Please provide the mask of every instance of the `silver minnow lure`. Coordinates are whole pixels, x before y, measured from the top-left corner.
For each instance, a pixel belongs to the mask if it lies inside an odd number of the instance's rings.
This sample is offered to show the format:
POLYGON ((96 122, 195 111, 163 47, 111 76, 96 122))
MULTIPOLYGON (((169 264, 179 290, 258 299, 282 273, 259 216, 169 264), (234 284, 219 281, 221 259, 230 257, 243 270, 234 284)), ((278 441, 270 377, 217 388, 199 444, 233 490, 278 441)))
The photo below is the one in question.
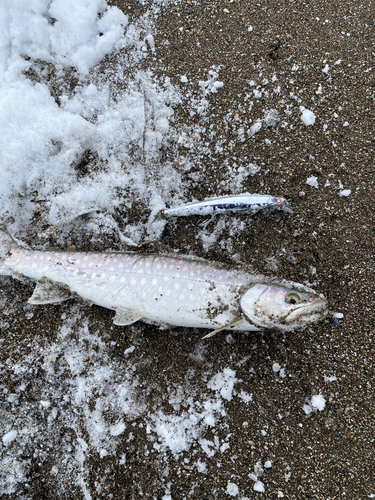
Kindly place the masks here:
POLYGON ((37 280, 37 284, 29 304, 43 304, 60 302, 77 295, 100 306, 116 311, 114 321, 115 325, 128 325, 143 319, 178 326, 214 329, 212 333, 229 328, 241 331, 251 331, 274 327, 288 331, 301 328, 308 324, 319 320, 327 314, 327 304, 325 299, 312 290, 302 285, 283 281, 278 282, 274 279, 237 270, 228 270, 208 262, 187 257, 130 253, 97 253, 32 251, 14 246, 4 264, 13 271, 37 280))
POLYGON ((242 212, 250 214, 254 214, 260 210, 267 210, 280 209, 288 212, 292 212, 285 198, 268 195, 254 194, 245 193, 239 195, 210 198, 199 202, 193 202, 164 210, 164 214, 168 216, 208 215, 231 212, 242 212))

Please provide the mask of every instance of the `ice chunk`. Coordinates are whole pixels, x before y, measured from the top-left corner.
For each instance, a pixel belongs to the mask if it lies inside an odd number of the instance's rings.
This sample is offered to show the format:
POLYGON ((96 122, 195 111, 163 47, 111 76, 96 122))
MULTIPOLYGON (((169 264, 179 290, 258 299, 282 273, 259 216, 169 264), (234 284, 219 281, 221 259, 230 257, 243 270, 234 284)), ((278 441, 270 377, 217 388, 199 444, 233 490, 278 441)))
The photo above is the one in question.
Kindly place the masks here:
POLYGON ((256 491, 259 492, 264 493, 265 491, 264 483, 263 482, 258 480, 258 481, 255 482, 253 487, 255 492, 256 491))
POLYGON ((339 192, 339 196, 342 197, 347 197, 351 194, 351 190, 347 189, 345 190, 343 190, 339 192))
POLYGON ((307 109, 302 106, 300 106, 300 111, 302 112, 301 117, 302 122, 307 126, 315 125, 314 124, 316 119, 316 115, 310 110, 307 109))
POLYGON ((251 137, 253 137, 255 134, 259 132, 262 127, 262 122, 261 120, 257 120, 251 127, 249 131, 248 130, 248 135, 251 137))
POLYGON ((239 490, 238 486, 234 483, 230 483, 230 481, 227 486, 227 487, 226 491, 228 495, 233 496, 239 495, 238 494, 239 490))
POLYGON ((122 422, 118 423, 118 424, 111 426, 110 432, 112 436, 117 436, 123 433, 126 427, 124 423, 122 422))
POLYGON ((311 176, 307 178, 306 183, 307 184, 318 189, 319 185, 318 184, 318 180, 316 176, 311 176))
POLYGON ((198 472, 203 473, 205 474, 207 471, 207 467, 205 462, 201 462, 199 459, 195 464, 197 468, 198 472))
POLYGON ((308 415, 312 413, 312 409, 310 405, 306 404, 302 406, 302 408, 306 415, 308 415))
POLYGON ((321 395, 316 395, 312 396, 311 401, 307 404, 303 405, 303 411, 308 415, 312 413, 312 412, 321 411, 325 408, 326 401, 324 397, 320 394, 321 395))
POLYGON ((311 400, 311 406, 315 409, 322 411, 325 407, 326 402, 325 398, 321 395, 314 395, 311 400))
POLYGON ((2 440, 4 445, 6 445, 16 439, 18 433, 17 430, 12 430, 4 435, 3 434, 2 440))
POLYGON ((207 387, 210 389, 218 391, 223 399, 230 401, 233 397, 234 385, 237 381, 235 375, 235 371, 234 371, 226 367, 223 371, 218 373, 208 382, 207 387))
POLYGON ((124 355, 130 354, 130 353, 134 352, 135 348, 134 344, 133 346, 132 346, 128 348, 124 351, 124 355))

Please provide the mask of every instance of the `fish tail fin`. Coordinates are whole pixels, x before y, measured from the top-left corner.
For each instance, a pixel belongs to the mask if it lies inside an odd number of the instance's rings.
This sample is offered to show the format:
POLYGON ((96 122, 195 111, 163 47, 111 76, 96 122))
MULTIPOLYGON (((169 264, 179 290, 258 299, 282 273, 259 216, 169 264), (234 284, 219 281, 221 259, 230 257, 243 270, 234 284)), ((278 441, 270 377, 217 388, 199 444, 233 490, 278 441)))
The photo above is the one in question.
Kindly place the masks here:
POLYGON ((7 276, 12 275, 12 271, 8 266, 9 263, 13 262, 16 257, 20 251, 29 250, 29 246, 11 234, 7 227, 3 223, 0 226, 0 275, 7 276))

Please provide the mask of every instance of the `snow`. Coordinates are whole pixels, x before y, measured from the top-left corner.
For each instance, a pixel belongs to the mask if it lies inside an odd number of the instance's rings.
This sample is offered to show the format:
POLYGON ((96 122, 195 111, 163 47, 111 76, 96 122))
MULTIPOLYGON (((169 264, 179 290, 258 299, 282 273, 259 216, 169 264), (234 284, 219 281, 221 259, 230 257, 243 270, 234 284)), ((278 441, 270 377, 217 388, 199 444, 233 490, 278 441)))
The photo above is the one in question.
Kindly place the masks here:
POLYGON ((311 176, 307 178, 306 183, 307 184, 312 187, 315 187, 317 190, 319 186, 317 177, 315 176, 311 176))
POLYGON ((232 399, 234 386, 237 381, 235 377, 235 371, 228 368, 224 368, 223 372, 220 372, 213 377, 212 378, 207 385, 207 387, 220 393, 221 397, 226 400, 230 401, 232 399))
POLYGON ((311 399, 307 404, 303 405, 303 410, 307 416, 314 412, 319 411, 319 412, 324 410, 326 403, 326 401, 323 395, 319 394, 320 395, 313 395, 311 399))
POLYGON ((303 123, 307 126, 309 126, 314 125, 316 118, 316 116, 312 111, 307 109, 302 106, 300 106, 301 115, 301 119, 303 123))
POLYGON ((124 351, 124 355, 130 354, 130 353, 134 352, 135 348, 135 346, 132 346, 128 348, 124 351))
POLYGON ((2 31, 5 35, 4 46, 5 50, 1 51, 0 68, 1 77, 9 81, 13 77, 19 74, 21 69, 30 66, 22 59, 21 54, 31 58, 76 67, 82 74, 87 74, 90 68, 99 62, 106 54, 110 53, 123 34, 124 30, 128 23, 128 17, 115 7, 108 8, 105 0, 54 0, 50 2, 43 0, 28 2, 22 1, 15 3, 11 0, 4 0, 1 7, 3 20, 2 31))
POLYGON ((343 319, 344 318, 344 314, 340 312, 332 312, 332 316, 335 318, 339 319, 343 319))
POLYGON ((3 434, 2 440, 4 445, 6 445, 10 443, 16 439, 18 433, 17 430, 13 430, 11 431, 10 431, 4 435, 3 434))
POLYGON ((227 485, 226 493, 231 496, 237 496, 239 491, 239 490, 238 486, 234 483, 229 482, 227 485))
MULTIPOLYGON (((154 82, 150 73, 138 71, 121 94, 115 95, 105 79, 93 68, 105 55, 124 47, 133 47, 132 59, 136 61, 143 57, 136 29, 128 23, 128 18, 117 8, 108 6, 104 0, 89 2, 85 0, 69 1, 67 6, 65 0, 41 0, 32 5, 23 0, 13 7, 13 2, 2 2, 2 18, 10 20, 11 29, 4 29, 6 48, 0 61, 0 137, 2 181, 0 187, 0 217, 11 208, 16 219, 13 230, 28 223, 33 207, 28 201, 36 192, 38 199, 45 200, 43 216, 53 225, 94 209, 109 211, 118 204, 116 192, 132 184, 140 200, 147 200, 154 213, 165 206, 160 194, 160 187, 164 186, 167 199, 171 182, 177 190, 179 186, 179 174, 166 164, 161 174, 157 193, 154 183, 146 180, 148 174, 141 162, 135 164, 130 162, 126 152, 141 145, 149 162, 155 161, 164 137, 170 133, 169 122, 173 114, 172 106, 181 99, 167 79, 163 87, 154 82), (77 178, 76 169, 88 149, 97 157, 97 171, 84 178, 77 178), (33 59, 39 59, 53 65, 60 94, 58 103, 52 95, 46 78, 49 70, 33 59), (31 67, 38 76, 39 83, 28 79, 22 73, 31 67), (25 199, 22 207, 12 201, 20 192, 25 199), (66 88, 65 80, 75 79, 74 92, 66 88), (91 69, 90 82, 84 78, 91 69), (68 74, 75 69, 74 75, 68 74)), ((147 229, 150 234, 163 230, 163 223, 158 222, 147 229)), ((133 239, 140 238, 139 226, 132 234, 133 239)), ((222 83, 213 81, 216 90, 222 83)))
POLYGON ((255 482, 253 487, 254 491, 261 492, 259 493, 264 493, 265 491, 264 483, 263 482, 258 480, 258 481, 255 482))
POLYGON ((314 395, 311 400, 311 406, 315 409, 322 411, 325 407, 326 402, 325 398, 321 395, 314 395))
POLYGON ((351 194, 351 190, 347 189, 340 191, 339 194, 340 197, 347 197, 351 194))

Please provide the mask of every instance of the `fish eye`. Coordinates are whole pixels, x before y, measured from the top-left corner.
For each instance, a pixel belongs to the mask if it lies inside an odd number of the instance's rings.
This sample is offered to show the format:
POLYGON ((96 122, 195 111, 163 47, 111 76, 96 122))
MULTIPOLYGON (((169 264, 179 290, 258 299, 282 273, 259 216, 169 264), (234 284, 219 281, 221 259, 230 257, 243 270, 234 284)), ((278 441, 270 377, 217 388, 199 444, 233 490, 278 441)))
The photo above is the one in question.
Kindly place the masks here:
POLYGON ((285 301, 290 304, 296 304, 301 301, 301 298, 299 294, 295 292, 290 292, 286 297, 285 301))

